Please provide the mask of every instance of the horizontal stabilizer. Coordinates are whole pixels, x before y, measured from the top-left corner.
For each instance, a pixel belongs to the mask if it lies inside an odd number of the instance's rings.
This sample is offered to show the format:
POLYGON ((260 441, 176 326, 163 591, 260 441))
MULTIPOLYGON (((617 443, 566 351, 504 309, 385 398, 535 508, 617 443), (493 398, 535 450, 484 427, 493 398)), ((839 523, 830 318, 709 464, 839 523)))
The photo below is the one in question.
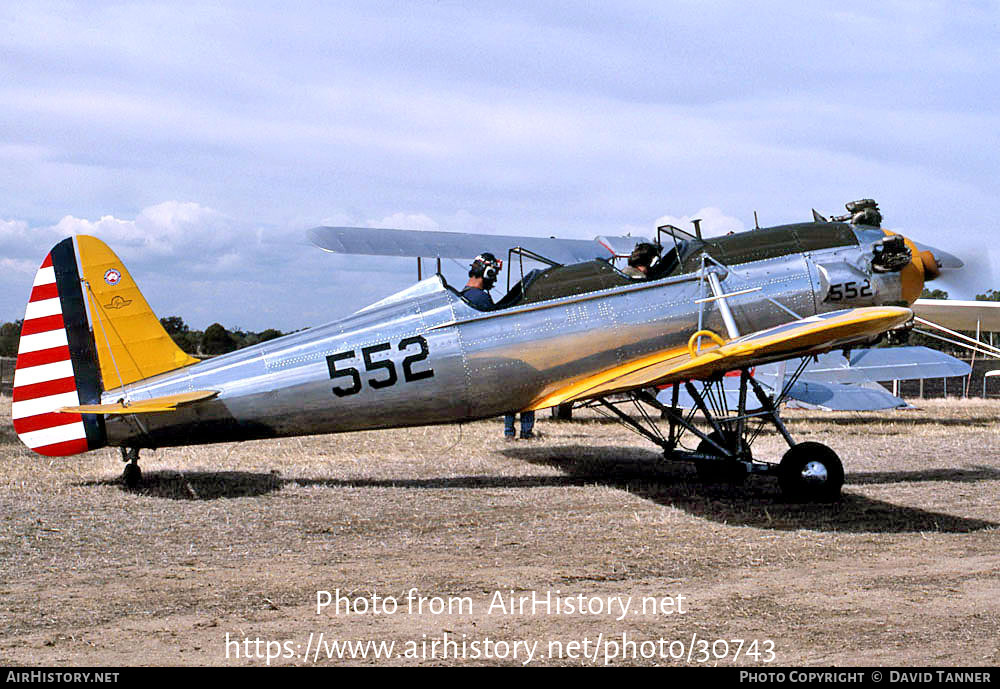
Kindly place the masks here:
POLYGON ((564 239, 508 235, 489 235, 451 232, 347 227, 316 227, 308 231, 308 236, 315 245, 327 251, 346 254, 413 257, 471 259, 484 252, 489 252, 506 261, 507 251, 515 246, 527 249, 558 263, 569 264, 592 260, 598 257, 609 259, 620 255, 627 245, 629 253, 637 242, 650 241, 641 237, 600 237, 596 240, 564 239))
POLYGON ((212 399, 218 396, 219 391, 203 390, 151 398, 139 401, 134 401, 126 405, 123 401, 111 404, 84 405, 59 408, 57 412, 83 414, 134 414, 164 412, 173 412, 179 407, 212 399))

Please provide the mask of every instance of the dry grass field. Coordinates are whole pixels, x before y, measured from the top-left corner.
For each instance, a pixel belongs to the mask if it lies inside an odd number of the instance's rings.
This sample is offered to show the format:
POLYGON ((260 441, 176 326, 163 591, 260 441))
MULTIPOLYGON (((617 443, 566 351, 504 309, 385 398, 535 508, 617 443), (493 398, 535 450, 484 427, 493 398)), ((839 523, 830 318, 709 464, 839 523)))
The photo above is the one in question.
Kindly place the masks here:
MULTIPOLYGON (((984 666, 1000 664, 1000 403, 977 401, 926 402, 917 410, 873 414, 788 412, 789 427, 798 440, 823 440, 839 451, 848 471, 843 500, 826 506, 783 502, 773 478, 755 477, 738 487, 701 484, 690 466, 659 463, 654 447, 619 426, 594 417, 558 423, 539 416, 538 441, 503 443, 500 421, 423 429, 360 433, 144 452, 144 488, 128 493, 118 482, 122 464, 111 448, 52 462, 24 450, 9 425, 9 397, 0 402, 0 664, 56 666, 334 664, 395 665, 554 664, 799 666, 894 665, 984 666), (394 643, 392 658, 327 658, 339 641, 394 643), (499 608, 497 592, 504 598, 535 595, 586 607, 585 611, 499 608), (317 591, 339 591, 345 602, 317 612, 317 591), (629 611, 616 607, 631 596, 629 611)), ((781 457, 781 439, 768 434, 754 446, 757 457, 781 457)))

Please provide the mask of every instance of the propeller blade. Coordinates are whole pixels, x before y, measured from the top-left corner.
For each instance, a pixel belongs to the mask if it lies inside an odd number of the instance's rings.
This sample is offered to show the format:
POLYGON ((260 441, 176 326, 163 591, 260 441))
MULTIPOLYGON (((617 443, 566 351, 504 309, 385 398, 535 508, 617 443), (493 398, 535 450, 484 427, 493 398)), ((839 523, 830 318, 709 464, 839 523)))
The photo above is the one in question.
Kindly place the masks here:
POLYGON ((964 265, 963 261, 954 255, 942 250, 920 242, 914 241, 914 243, 921 252, 927 251, 931 253, 939 265, 942 271, 955 270, 961 269, 964 265))

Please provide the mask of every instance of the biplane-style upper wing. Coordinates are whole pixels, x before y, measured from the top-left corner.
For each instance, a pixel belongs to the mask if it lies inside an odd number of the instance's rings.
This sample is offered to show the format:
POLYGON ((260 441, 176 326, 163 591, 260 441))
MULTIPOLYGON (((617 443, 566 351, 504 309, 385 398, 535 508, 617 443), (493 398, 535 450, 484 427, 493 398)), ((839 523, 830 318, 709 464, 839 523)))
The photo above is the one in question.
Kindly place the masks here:
POLYGON ((629 255, 636 243, 650 241, 643 237, 610 237, 600 236, 592 240, 565 239, 510 235, 488 235, 450 232, 348 227, 317 227, 308 231, 309 240, 324 250, 336 253, 390 256, 469 259, 488 251, 499 257, 505 256, 511 247, 521 247, 563 264, 583 262, 599 257, 609 259, 629 255))
POLYGON ((869 339, 910 319, 913 313, 907 308, 893 307, 864 307, 817 315, 751 334, 726 342, 716 334, 705 331, 692 335, 687 347, 664 350, 595 374, 548 393, 527 408, 539 409, 642 387, 706 378, 732 370, 828 350, 840 346, 869 339), (699 350, 699 346, 709 338, 716 344, 699 350))

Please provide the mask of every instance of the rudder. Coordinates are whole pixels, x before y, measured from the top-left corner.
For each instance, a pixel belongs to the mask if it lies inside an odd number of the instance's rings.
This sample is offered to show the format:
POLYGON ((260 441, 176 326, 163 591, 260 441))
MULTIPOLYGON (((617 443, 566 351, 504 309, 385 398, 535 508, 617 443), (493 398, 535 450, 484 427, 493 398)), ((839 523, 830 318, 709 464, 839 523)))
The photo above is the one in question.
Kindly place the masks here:
POLYGON ((21 331, 13 386, 12 415, 14 429, 24 444, 37 453, 48 456, 65 456, 99 448, 106 444, 103 416, 59 413, 61 407, 100 402, 101 389, 97 359, 87 319, 80 277, 72 238, 67 238, 52 248, 36 274, 21 331))

